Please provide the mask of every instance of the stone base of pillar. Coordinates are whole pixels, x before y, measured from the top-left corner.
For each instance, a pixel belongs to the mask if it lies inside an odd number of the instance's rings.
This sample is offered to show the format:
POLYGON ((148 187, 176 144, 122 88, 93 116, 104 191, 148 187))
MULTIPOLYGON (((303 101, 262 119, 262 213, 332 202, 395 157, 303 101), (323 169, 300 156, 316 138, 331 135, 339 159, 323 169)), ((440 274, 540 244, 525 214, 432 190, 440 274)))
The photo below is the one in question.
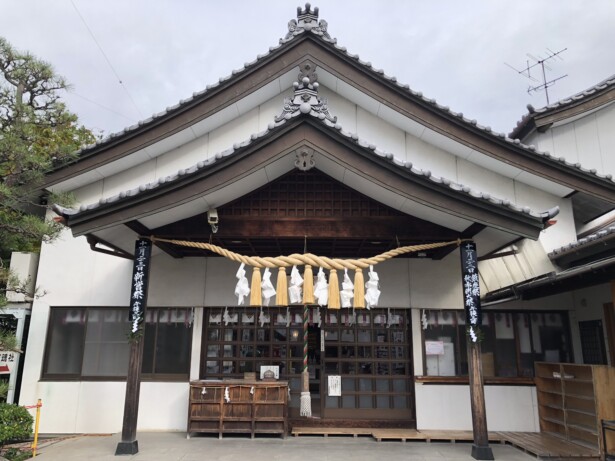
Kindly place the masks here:
POLYGON ((116 456, 121 455, 132 455, 137 454, 139 450, 138 447, 138 442, 139 441, 135 440, 130 442, 119 442, 117 446, 115 454, 116 456))
POLYGON ((471 455, 474 459, 481 460, 494 460, 494 456, 492 450, 488 445, 484 446, 480 446, 473 444, 472 446, 471 455))

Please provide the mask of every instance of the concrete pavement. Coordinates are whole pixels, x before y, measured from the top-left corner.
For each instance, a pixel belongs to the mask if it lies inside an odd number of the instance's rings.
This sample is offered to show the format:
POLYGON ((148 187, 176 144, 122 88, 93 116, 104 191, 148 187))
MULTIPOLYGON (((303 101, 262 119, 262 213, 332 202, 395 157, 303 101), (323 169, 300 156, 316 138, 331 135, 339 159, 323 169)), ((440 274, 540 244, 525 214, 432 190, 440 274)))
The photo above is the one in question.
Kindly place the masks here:
MULTIPOLYGON (((229 436, 220 440, 213 435, 195 436, 186 440, 185 433, 159 432, 144 432, 138 434, 139 453, 132 456, 114 456, 115 450, 120 438, 119 434, 104 436, 76 436, 54 443, 43 444, 36 459, 43 461, 82 461, 86 460, 109 461, 137 460, 142 461, 203 461, 207 460, 226 461, 315 461, 371 461, 381 459, 388 461, 473 460, 470 455, 471 443, 428 443, 421 441, 404 443, 396 441, 378 442, 370 437, 331 437, 313 436, 289 437, 285 439, 260 437, 253 439, 236 436, 229 436)), ((511 461, 535 461, 535 458, 509 445, 498 444, 491 445, 496 460, 511 461)))

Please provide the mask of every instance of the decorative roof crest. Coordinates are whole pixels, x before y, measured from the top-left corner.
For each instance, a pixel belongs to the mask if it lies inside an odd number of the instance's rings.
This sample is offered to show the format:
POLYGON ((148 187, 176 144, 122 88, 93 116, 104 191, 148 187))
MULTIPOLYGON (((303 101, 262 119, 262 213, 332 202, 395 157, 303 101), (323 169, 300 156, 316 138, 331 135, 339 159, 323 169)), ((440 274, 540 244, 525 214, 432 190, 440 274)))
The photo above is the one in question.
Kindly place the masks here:
POLYGON ((284 105, 282 113, 274 119, 276 123, 300 114, 312 114, 322 120, 325 119, 332 123, 336 123, 338 119, 329 113, 327 105, 327 99, 319 97, 318 92, 319 83, 317 81, 317 76, 314 63, 310 61, 304 61, 300 66, 299 81, 293 83, 294 91, 294 96, 284 98, 284 105))
POLYGON ((288 32, 285 39, 291 38, 306 31, 311 31, 316 34, 323 36, 328 39, 332 39, 327 32, 328 23, 324 20, 318 21, 318 14, 319 10, 316 6, 312 11, 310 3, 306 3, 303 11, 300 6, 297 9, 297 20, 293 19, 288 23, 288 32))

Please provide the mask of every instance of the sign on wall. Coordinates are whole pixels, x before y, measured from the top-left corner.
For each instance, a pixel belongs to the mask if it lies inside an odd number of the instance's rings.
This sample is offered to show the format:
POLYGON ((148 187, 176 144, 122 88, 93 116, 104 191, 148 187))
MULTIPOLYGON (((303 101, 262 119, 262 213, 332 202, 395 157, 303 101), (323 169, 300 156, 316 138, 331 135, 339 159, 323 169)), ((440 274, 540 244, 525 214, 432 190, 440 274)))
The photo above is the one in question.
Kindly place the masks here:
POLYGON ((482 316, 480 302, 480 296, 479 277, 477 263, 476 244, 473 242, 464 242, 460 248, 462 272, 464 303, 466 315, 466 323, 470 337, 473 342, 479 342, 479 337, 478 327, 482 324, 482 316))
POLYGON ((144 314, 147 300, 149 271, 151 255, 151 241, 147 239, 138 239, 135 244, 135 256, 134 260, 131 287, 130 302, 129 319, 131 323, 131 334, 137 334, 144 319, 144 314))
POLYGON ((17 354, 12 351, 0 351, 0 374, 10 374, 12 371, 17 358, 17 354))

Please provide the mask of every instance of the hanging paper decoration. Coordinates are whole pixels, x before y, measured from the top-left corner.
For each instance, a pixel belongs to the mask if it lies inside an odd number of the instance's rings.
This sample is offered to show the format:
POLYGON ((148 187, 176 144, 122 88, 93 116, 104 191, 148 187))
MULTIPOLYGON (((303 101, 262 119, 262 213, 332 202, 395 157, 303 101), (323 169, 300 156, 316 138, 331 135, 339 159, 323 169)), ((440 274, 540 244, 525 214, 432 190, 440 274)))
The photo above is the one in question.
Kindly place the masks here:
POLYGON ((341 307, 348 308, 352 307, 352 303, 351 301, 354 296, 354 285, 348 275, 347 268, 344 271, 344 276, 342 284, 342 289, 340 292, 341 307))
POLYGON ((289 327, 291 323, 291 315, 289 307, 287 305, 286 312, 286 327, 289 327))
POLYGON ((322 324, 322 319, 321 315, 320 310, 319 308, 314 308, 312 311, 312 323, 317 325, 320 328, 322 324))
POLYGON ((235 288, 235 294, 238 299, 238 305, 242 305, 244 301, 244 297, 246 297, 250 294, 250 290, 249 283, 246 276, 245 265, 246 264, 242 263, 236 274, 238 281, 235 288))
POLYGON ((421 318, 422 328, 423 330, 427 330, 428 326, 428 321, 425 308, 424 310, 423 308, 421 318))
POLYGON ((314 287, 314 297, 316 298, 317 302, 320 306, 326 306, 328 301, 328 285, 324 271, 321 266, 318 273, 316 283, 314 287))
POLYGON ((290 282, 290 286, 288 290, 289 293, 290 303, 302 303, 302 286, 304 282, 303 278, 301 276, 297 266, 293 266, 291 271, 290 282))
POLYGON ((225 326, 226 326, 231 322, 231 318, 228 312, 228 311, 227 307, 225 307, 223 315, 223 321, 225 326))
POLYGON ((373 269, 373 265, 370 265, 369 275, 369 279, 365 285, 366 289, 365 298, 368 310, 369 308, 377 306, 379 298, 381 292, 379 289, 379 278, 377 273, 373 269))
POLYGON ((266 268, 262 276, 261 290, 262 296, 262 306, 268 306, 271 298, 276 295, 276 291, 271 281, 271 273, 269 269, 270 268, 266 268))
POLYGON ((269 323, 270 322, 270 318, 269 314, 265 314, 263 311, 262 307, 261 307, 259 315, 259 323, 261 327, 263 327, 265 323, 269 323))

